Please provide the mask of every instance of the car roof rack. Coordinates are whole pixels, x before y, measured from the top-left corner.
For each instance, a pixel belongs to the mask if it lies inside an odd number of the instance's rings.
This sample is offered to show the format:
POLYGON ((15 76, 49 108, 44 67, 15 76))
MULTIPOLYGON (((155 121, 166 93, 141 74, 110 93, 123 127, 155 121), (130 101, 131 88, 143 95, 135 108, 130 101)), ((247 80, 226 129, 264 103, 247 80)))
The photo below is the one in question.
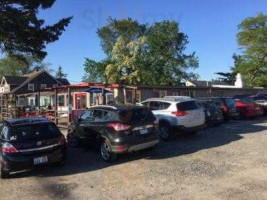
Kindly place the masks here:
POLYGON ((97 106, 92 106, 89 108, 107 108, 117 110, 117 107, 116 106, 104 105, 95 105, 97 106))
POLYGON ((188 96, 166 96, 162 98, 164 99, 176 101, 185 100, 192 100, 194 99, 188 96))

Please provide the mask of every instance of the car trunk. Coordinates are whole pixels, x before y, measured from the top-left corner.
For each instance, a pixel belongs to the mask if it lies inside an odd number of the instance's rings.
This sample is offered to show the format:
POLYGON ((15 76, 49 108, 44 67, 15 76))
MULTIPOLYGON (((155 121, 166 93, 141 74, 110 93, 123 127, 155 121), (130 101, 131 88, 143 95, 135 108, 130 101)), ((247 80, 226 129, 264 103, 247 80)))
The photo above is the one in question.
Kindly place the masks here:
POLYGON ((49 151, 55 147, 56 147, 61 137, 61 133, 55 125, 51 123, 46 123, 44 124, 38 124, 22 125, 14 127, 11 129, 9 139, 10 143, 21 153, 26 155, 31 154, 38 152, 45 152, 49 151))
POLYGON ((131 130, 132 134, 136 135, 145 136, 147 135, 155 129, 155 125, 154 123, 156 120, 155 116, 153 114, 149 109, 144 107, 139 107, 141 108, 133 108, 129 109, 119 110, 118 113, 119 120, 121 123, 128 124, 131 126, 131 130))
POLYGON ((177 103, 177 110, 180 112, 186 112, 186 114, 185 115, 180 117, 183 122, 183 124, 187 127, 191 127, 198 126, 202 124, 203 124, 204 119, 203 115, 203 111, 198 104, 194 101, 185 101, 187 102, 183 102, 177 103))

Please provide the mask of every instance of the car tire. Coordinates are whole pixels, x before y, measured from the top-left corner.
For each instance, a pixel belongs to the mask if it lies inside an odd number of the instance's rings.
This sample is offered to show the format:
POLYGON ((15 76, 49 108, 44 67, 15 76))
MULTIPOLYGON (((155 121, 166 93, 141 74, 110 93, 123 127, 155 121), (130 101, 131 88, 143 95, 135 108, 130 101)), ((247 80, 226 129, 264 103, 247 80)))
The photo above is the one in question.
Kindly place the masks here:
POLYGON ((115 160, 117 156, 116 154, 111 151, 111 148, 109 143, 106 139, 102 141, 100 147, 100 151, 102 159, 106 162, 110 162, 115 160))
POLYGON ((79 145, 79 138, 76 137, 71 135, 72 134, 68 134, 67 139, 68 145, 73 148, 77 148, 79 145))
POLYGON ((165 141, 169 141, 171 139, 173 135, 173 131, 170 125, 166 123, 161 123, 159 126, 159 128, 160 138, 165 141))
POLYGON ((10 177, 10 175, 9 171, 5 171, 2 166, 2 164, 0 164, 0 169, 1 167, 0 172, 0 177, 1 179, 5 179, 10 177))

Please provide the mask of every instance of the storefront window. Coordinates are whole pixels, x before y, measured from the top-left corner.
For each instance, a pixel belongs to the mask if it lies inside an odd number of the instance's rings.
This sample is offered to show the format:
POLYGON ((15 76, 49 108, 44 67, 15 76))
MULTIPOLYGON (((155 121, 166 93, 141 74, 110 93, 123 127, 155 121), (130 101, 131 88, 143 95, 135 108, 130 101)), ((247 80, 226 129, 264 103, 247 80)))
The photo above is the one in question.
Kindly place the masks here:
POLYGON ((58 106, 65 106, 65 96, 64 95, 60 95, 59 97, 58 95, 58 106))

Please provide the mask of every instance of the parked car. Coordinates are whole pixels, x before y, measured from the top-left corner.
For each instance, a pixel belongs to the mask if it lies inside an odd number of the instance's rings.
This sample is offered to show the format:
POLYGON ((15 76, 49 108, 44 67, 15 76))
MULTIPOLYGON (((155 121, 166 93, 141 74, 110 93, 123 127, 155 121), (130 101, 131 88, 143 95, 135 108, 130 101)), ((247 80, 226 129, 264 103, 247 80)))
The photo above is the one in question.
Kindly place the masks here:
POLYGON ((253 95, 246 98, 248 99, 255 102, 257 104, 261 106, 263 110, 264 114, 267 114, 267 96, 263 94, 258 94, 260 95, 253 95))
POLYGON ((78 146, 82 141, 86 141, 90 144, 99 147, 103 160, 108 162, 114 160, 118 154, 137 151, 153 147, 159 143, 158 122, 156 118, 148 108, 141 106, 95 106, 85 111, 77 121, 73 121, 70 126, 67 138, 70 146, 74 147, 78 146))
POLYGON ((230 119, 235 119, 239 117, 239 114, 236 109, 235 100, 233 98, 229 97, 207 97, 203 98, 199 98, 198 100, 201 100, 212 101, 219 107, 220 107, 223 113, 224 120, 227 121, 230 119))
POLYGON ((250 118, 263 115, 263 111, 262 107, 251 100, 247 98, 248 99, 236 99, 236 106, 237 110, 242 118, 250 118))
POLYGON ((0 174, 1 178, 7 178, 10 174, 12 172, 20 171, 34 168, 35 166, 47 164, 52 164, 60 165, 64 164, 66 157, 66 143, 64 135, 60 131, 55 124, 51 122, 44 118, 25 118, 23 119, 12 119, 4 121, 0 123, 0 164, 1 170, 0 174))
POLYGON ((204 111, 205 112, 206 122, 208 126, 212 126, 222 124, 224 120, 222 111, 220 107, 219 107, 212 101, 199 100, 197 102, 204 111))
POLYGON ((181 97, 176 97, 154 98, 142 102, 141 104, 148 107, 158 119, 159 123, 160 135, 163 140, 170 140, 174 133, 179 132, 183 132, 194 133, 204 128, 205 126, 205 113, 196 102, 195 99, 188 97, 181 97))

